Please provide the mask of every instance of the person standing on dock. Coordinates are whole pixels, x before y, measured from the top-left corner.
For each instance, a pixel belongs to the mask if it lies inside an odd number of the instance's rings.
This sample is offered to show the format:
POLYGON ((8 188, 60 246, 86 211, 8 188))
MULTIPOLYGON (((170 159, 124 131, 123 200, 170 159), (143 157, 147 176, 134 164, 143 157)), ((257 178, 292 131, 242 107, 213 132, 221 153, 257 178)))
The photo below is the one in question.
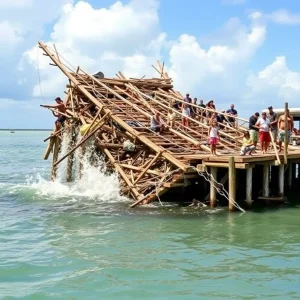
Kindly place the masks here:
POLYGON ((211 152, 212 155, 217 155, 216 151, 216 147, 219 139, 219 131, 216 119, 213 119, 210 126, 208 131, 209 141, 211 152))
POLYGON ((235 117, 237 117, 237 110, 234 109, 234 104, 231 104, 230 107, 231 108, 227 110, 226 113, 230 115, 231 116, 233 117, 228 117, 229 124, 230 126, 235 127, 235 121, 236 121, 235 117))
POLYGON ((249 130, 250 136, 253 142, 253 144, 255 147, 256 148, 258 140, 258 135, 259 129, 256 125, 256 123, 259 117, 259 113, 257 112, 252 116, 250 117, 249 122, 249 130))
POLYGON ((206 116, 205 109, 206 107, 203 101, 204 100, 200 100, 199 107, 200 107, 199 112, 199 121, 202 122, 203 122, 203 118, 207 117, 206 116))
POLYGON ((188 119, 191 115, 190 109, 188 105, 185 102, 182 107, 182 115, 183 113, 182 122, 183 126, 189 127, 189 119, 188 119))
POLYGON ((187 96, 184 98, 184 102, 188 103, 188 104, 192 103, 192 99, 190 98, 190 94, 189 93, 185 95, 187 96))
MULTIPOLYGON (((279 152, 283 151, 282 150, 282 142, 284 141, 285 131, 285 116, 284 114, 280 116, 278 122, 278 138, 279 152)), ((290 114, 289 110, 287 110, 287 138, 289 143, 291 135, 291 134, 294 127, 294 122, 293 118, 290 114)))
POLYGON ((261 145, 262 154, 266 154, 271 140, 269 131, 270 129, 270 122, 267 118, 266 112, 263 112, 261 118, 259 118, 255 125, 258 126, 259 130, 259 137, 261 145))
POLYGON ((273 107, 271 106, 268 107, 269 113, 267 113, 267 118, 268 118, 270 122, 271 132, 274 141, 276 144, 277 136, 277 125, 278 121, 277 118, 277 114, 273 111, 273 107))
POLYGON ((55 110, 53 112, 52 110, 52 114, 58 119, 55 122, 55 131, 57 131, 61 129, 64 125, 64 123, 66 119, 66 109, 65 105, 59 96, 55 100, 57 104, 58 105, 40 105, 41 107, 45 107, 51 109, 51 108, 55 110))

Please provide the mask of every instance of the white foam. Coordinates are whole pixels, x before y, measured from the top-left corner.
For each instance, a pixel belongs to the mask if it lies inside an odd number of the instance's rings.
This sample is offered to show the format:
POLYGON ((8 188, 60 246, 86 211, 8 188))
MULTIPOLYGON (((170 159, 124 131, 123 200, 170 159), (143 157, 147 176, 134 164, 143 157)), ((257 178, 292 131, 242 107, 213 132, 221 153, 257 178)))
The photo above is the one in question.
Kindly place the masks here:
MULTIPOLYGON (((74 182, 66 183, 65 179, 66 175, 66 162, 60 164, 57 174, 57 179, 54 181, 47 180, 37 173, 27 179, 27 185, 36 190, 37 195, 42 196, 46 196, 53 199, 65 197, 72 201, 76 201, 76 197, 83 197, 97 201, 106 202, 116 202, 125 201, 129 200, 125 197, 120 196, 120 187, 118 177, 115 173, 107 174, 105 163, 97 157, 95 160, 95 148, 91 142, 86 148, 85 154, 82 160, 81 177, 79 174, 79 157, 81 157, 81 150, 76 151, 74 157, 74 170, 75 176, 74 182), (94 164, 90 164, 92 160, 94 164)), ((61 158, 67 151, 67 143, 63 142, 62 148, 60 156, 61 158)), ((70 139, 64 135, 65 140, 69 140, 70 139)))

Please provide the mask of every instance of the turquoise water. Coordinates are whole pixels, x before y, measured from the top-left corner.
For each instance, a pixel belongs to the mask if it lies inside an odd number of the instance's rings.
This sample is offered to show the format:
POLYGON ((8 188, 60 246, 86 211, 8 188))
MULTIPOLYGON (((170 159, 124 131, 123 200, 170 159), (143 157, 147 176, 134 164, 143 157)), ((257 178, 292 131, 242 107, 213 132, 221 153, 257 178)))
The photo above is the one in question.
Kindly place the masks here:
POLYGON ((106 176, 87 166, 83 179, 68 187, 59 181, 52 183, 48 181, 50 162, 41 160, 46 147, 42 140, 49 134, 45 132, 17 132, 13 134, 0 131, 0 299, 216 299, 300 299, 300 241, 299 224, 300 206, 273 209, 262 213, 254 212, 228 214, 225 209, 205 210, 168 205, 163 207, 155 205, 130 210, 128 200, 118 196, 118 185, 115 175, 106 176))

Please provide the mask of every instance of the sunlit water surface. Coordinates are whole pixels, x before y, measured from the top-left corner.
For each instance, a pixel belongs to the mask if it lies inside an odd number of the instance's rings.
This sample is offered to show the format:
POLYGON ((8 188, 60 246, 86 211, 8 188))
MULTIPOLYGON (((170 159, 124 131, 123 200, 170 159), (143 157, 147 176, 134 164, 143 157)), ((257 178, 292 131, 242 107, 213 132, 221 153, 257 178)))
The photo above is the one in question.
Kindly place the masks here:
POLYGON ((87 167, 81 180, 69 187, 60 181, 49 182, 50 162, 41 160, 46 146, 42 141, 47 136, 48 132, 0 132, 0 297, 10 299, 18 298, 27 299, 170 299, 300 299, 300 239, 299 226, 300 206, 286 206, 266 211, 228 214, 225 209, 205 210, 174 205, 151 205, 129 210, 129 200, 119 196, 117 176, 113 175, 106 176, 95 168, 87 167))

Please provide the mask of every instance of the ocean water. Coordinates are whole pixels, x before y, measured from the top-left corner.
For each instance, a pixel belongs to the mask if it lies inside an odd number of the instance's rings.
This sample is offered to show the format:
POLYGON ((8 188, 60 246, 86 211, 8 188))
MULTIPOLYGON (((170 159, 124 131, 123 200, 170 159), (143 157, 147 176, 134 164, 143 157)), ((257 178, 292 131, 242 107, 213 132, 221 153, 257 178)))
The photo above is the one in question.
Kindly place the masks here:
MULTIPOLYGON (((118 195, 118 180, 114 174, 107 176, 97 168, 86 166, 82 178, 70 185, 64 184, 62 178, 54 182, 49 182, 50 162, 42 159, 46 145, 43 141, 48 132, 0 132, 0 299, 300 299, 300 206, 283 206, 265 211, 227 214, 226 209, 205 210, 197 208, 155 204, 134 209, 129 209, 130 200, 118 195)), ((63 178, 63 170, 58 175, 63 178)))

